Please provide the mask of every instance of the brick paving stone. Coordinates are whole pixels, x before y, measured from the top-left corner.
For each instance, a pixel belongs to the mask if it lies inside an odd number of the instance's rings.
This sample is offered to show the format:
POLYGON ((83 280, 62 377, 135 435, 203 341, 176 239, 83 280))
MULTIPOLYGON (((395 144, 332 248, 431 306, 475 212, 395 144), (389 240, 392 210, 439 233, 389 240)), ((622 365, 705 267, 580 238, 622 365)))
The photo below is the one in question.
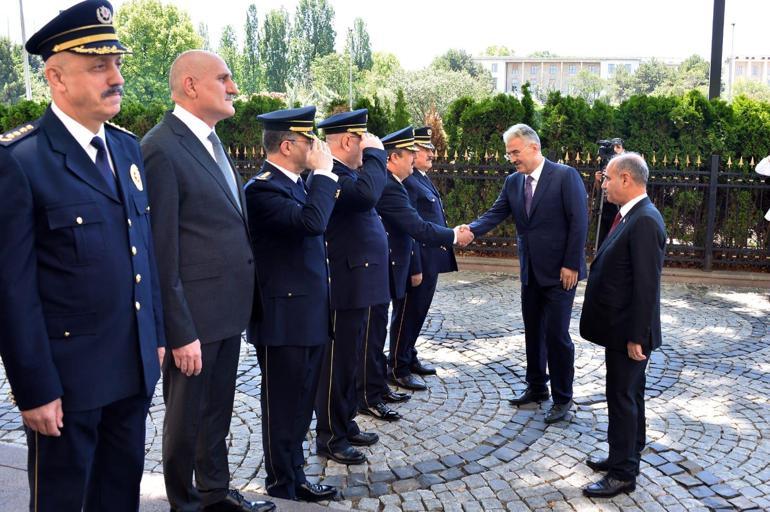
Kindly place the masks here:
MULTIPOLYGON (((465 271, 442 275, 432 307, 417 345, 421 358, 439 367, 439 375, 425 379, 430 387, 399 407, 403 420, 385 425, 363 415, 355 418, 362 430, 378 432, 382 442, 362 449, 369 459, 367 464, 348 467, 315 455, 315 429, 308 433, 304 447, 308 480, 342 487, 344 499, 328 504, 335 508, 373 511, 410 509, 455 511, 470 510, 635 510, 672 512, 724 507, 770 509, 770 447, 765 443, 770 426, 770 373, 762 370, 770 364, 770 302, 766 291, 713 286, 664 283, 660 289, 664 346, 651 355, 647 373, 647 436, 650 441, 643 454, 636 492, 597 502, 582 497, 580 488, 599 477, 582 463, 586 458, 607 456, 603 350, 580 339, 578 326, 585 283, 579 283, 569 328, 575 344, 575 404, 570 421, 547 427, 542 419, 551 402, 512 408, 507 400, 526 388, 524 336, 520 310, 520 283, 516 276, 465 271)), ((265 470, 261 443, 260 372, 253 346, 242 344, 229 444, 232 481, 239 488, 264 492, 265 470)), ((160 392, 153 397, 147 422, 146 473, 160 473, 164 407, 160 392)), ((0 400, 0 442, 23 445, 25 437, 18 412, 9 402, 0 400)), ((0 368, 0 398, 8 395, 8 382, 0 368)))

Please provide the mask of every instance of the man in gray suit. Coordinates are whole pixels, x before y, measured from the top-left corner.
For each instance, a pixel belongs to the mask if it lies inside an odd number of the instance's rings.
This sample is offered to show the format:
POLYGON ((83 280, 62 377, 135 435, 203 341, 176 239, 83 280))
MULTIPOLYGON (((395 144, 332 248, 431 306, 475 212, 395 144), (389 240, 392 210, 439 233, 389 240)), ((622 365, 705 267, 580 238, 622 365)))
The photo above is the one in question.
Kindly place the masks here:
POLYGON ((267 511, 275 508, 271 502, 249 502, 230 487, 226 439, 230 428, 241 336, 252 314, 261 316, 261 299, 255 284, 256 270, 249 235, 241 183, 214 130, 216 123, 235 114, 232 101, 238 91, 226 63, 215 54, 194 50, 181 54, 172 65, 169 80, 175 107, 142 140, 150 201, 154 217, 152 225, 156 248, 167 338, 172 357, 166 357, 163 369, 163 391, 166 408, 163 437, 163 467, 167 495, 173 511, 267 511))

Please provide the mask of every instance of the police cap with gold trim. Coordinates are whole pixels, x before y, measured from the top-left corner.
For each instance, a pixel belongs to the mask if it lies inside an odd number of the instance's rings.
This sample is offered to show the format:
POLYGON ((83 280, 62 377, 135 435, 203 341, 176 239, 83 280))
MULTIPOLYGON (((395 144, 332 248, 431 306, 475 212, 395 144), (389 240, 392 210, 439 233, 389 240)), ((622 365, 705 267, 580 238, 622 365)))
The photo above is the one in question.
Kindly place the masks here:
POLYGON ((298 108, 280 110, 258 115, 257 119, 263 123, 264 130, 271 131, 287 131, 299 133, 311 139, 316 137, 313 131, 312 132, 316 109, 315 105, 298 108))
POLYGON ((421 146, 427 149, 433 150, 436 148, 433 144, 431 139, 432 133, 432 128, 428 126, 422 126, 424 127, 415 128, 414 131, 415 143, 419 146, 421 146))
POLYGON ((368 109, 364 108, 348 112, 344 112, 333 115, 320 122, 317 127, 324 130, 325 134, 347 133, 345 132, 361 134, 367 131, 368 109))
POLYGON ((404 149, 417 152, 418 148, 414 145, 415 141, 414 130, 412 126, 407 127, 387 135, 381 139, 385 150, 389 150, 404 149))
POLYGON ((85 55, 110 55, 130 53, 130 51, 119 42, 113 23, 113 7, 107 0, 86 0, 60 12, 57 16, 34 34, 27 42, 25 46, 28 53, 42 56, 44 61, 56 53, 67 51, 85 55))

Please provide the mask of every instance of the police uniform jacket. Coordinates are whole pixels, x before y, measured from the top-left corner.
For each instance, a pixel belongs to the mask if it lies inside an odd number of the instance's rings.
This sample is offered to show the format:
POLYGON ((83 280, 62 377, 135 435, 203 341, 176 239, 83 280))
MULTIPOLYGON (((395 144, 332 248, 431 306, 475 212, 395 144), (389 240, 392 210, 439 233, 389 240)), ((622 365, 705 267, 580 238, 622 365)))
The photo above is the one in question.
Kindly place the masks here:
POLYGON ((390 302, 388 279, 388 251, 387 240, 382 223, 374 207, 379 199, 386 181, 386 151, 368 147, 364 152, 362 170, 358 172, 335 160, 333 170, 339 177, 340 193, 327 228, 326 237, 330 269, 331 306, 333 310, 361 308, 390 302))
POLYGON ((255 345, 270 346, 312 346, 329 342, 330 322, 328 268, 323 234, 334 206, 338 184, 328 177, 315 176, 307 193, 301 192, 302 177, 297 184, 266 160, 262 167, 261 173, 246 184, 245 192, 255 257, 260 271, 259 281, 263 296, 264 319, 252 319, 247 332, 249 341, 255 345))
POLYGON ((139 147, 134 135, 105 124, 105 137, 117 179, 117 194, 113 193, 94 163, 49 107, 40 119, 1 138, 14 160, 0 165, 0 191, 5 203, 0 212, 0 313, 3 320, 0 342, 4 364, 19 408, 23 410, 43 405, 61 396, 64 410, 89 410, 141 393, 151 397, 160 374, 157 348, 165 345, 159 289, 157 281, 146 184, 139 147))
MULTIPOLYGON (((415 169, 412 175, 405 179, 403 184, 409 195, 410 202, 424 220, 442 226, 447 226, 446 220, 440 195, 428 177, 424 176, 419 170, 415 169)), ((435 247, 423 242, 415 244, 415 260, 419 260, 419 267, 415 262, 412 273, 420 273, 413 271, 420 269, 423 274, 434 275, 458 270, 456 259, 451 245, 435 247)))
POLYGON ((425 221, 412 206, 406 190, 396 177, 389 173, 388 179, 376 208, 381 217, 387 233, 388 238, 390 262, 390 276, 391 294, 394 299, 400 299, 405 295, 407 283, 410 273, 410 263, 414 248, 418 243, 433 247, 438 246, 451 247, 454 240, 454 233, 452 229, 425 221))

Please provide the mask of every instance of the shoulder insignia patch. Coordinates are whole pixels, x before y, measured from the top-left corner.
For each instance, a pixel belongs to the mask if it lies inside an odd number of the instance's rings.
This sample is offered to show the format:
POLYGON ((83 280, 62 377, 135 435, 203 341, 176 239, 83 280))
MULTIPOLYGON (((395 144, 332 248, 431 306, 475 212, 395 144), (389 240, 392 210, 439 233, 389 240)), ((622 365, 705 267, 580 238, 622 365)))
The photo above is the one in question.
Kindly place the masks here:
POLYGON ((34 122, 25 124, 8 131, 0 136, 0 145, 5 146, 9 146, 36 131, 39 122, 35 121, 34 122))
POLYGON ((127 134, 133 137, 138 139, 138 136, 132 132, 114 123, 110 122, 105 122, 105 126, 110 127, 117 130, 127 134))
POLYGON ((267 180, 271 178, 272 176, 272 172, 270 171, 266 171, 257 176, 256 175, 256 179, 261 180, 267 180))

